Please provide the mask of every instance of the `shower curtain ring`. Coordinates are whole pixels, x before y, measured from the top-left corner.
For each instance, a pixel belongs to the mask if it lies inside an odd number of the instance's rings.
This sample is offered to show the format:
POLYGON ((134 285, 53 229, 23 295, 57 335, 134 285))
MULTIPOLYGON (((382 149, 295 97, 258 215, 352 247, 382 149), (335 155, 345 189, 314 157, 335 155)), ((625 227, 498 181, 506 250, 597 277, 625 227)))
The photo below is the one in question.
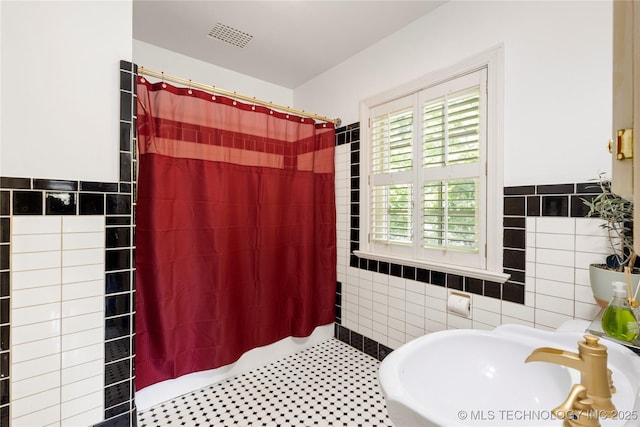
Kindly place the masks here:
POLYGON ((234 90, 233 95, 233 105, 236 106, 237 104, 237 100, 235 99, 236 93, 234 90))
POLYGON ((189 79, 188 92, 190 95, 194 93, 193 92, 191 88, 192 81, 193 80, 189 79))
POLYGON ((254 97, 253 96, 254 103, 253 101, 252 110, 254 111, 256 110, 256 106, 255 102, 256 98, 254 97))
POLYGON ((161 72, 162 76, 162 88, 166 88, 167 86, 165 82, 164 72, 161 72))
POLYGON ((215 90, 215 86, 213 85, 210 87, 212 88, 211 93, 212 91, 212 101, 215 101, 216 99, 215 90))

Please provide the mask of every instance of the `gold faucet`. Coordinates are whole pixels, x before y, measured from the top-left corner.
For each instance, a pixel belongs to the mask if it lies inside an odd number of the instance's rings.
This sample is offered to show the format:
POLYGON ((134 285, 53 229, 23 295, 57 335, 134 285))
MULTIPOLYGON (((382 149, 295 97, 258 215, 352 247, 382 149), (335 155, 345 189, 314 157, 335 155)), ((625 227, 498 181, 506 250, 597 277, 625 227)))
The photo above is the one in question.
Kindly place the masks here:
POLYGON ((578 341, 578 354, 549 347, 539 348, 533 351, 524 362, 541 361, 557 364, 578 370, 581 374, 581 385, 585 388, 584 393, 590 401, 592 407, 602 417, 610 417, 615 415, 616 409, 611 399, 612 393, 616 393, 612 380, 612 371, 607 368, 607 348, 603 345, 598 343, 599 338, 591 335, 584 335, 585 341, 578 341))

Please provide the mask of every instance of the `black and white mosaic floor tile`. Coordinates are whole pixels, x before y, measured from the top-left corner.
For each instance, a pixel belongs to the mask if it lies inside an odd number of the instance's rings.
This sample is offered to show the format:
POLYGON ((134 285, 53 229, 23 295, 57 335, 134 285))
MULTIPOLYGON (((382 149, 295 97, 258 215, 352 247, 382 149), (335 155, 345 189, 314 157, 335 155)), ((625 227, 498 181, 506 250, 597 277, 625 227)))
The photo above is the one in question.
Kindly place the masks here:
POLYGON ((388 417, 384 398, 379 387, 377 376, 379 361, 336 339, 331 339, 278 361, 146 410, 138 413, 138 427, 175 426, 203 427, 214 426, 218 427, 235 426, 295 427, 300 426, 393 427, 388 417))

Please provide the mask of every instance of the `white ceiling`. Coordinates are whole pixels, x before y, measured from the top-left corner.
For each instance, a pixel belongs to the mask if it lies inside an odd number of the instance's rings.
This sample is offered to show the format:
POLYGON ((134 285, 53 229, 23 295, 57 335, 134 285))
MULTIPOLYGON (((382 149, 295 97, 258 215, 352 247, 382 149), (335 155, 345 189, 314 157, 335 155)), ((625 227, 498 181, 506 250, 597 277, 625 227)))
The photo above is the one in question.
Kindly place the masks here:
POLYGON ((136 39, 247 75, 292 89, 313 78, 433 10, 445 1, 348 1, 319 1, 305 0, 283 1, 197 1, 133 0, 133 35, 136 39), (243 48, 207 36, 209 32, 218 22, 254 36, 243 48))

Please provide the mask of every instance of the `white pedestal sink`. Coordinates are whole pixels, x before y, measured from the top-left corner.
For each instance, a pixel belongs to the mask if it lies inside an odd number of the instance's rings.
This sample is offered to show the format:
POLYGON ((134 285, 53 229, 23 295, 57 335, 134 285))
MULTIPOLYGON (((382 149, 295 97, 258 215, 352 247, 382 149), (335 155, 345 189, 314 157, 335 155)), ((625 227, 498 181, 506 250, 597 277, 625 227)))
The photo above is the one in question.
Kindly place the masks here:
MULTIPOLYGON (((561 426, 563 422, 553 416, 551 411, 565 400, 573 384, 580 383, 580 373, 576 370, 545 362, 524 363, 525 359, 537 347, 552 347, 577 353, 577 342, 584 340, 584 333, 570 332, 549 332, 518 325, 503 325, 490 331, 472 330, 452 330, 433 333, 416 339, 400 347, 384 359, 379 370, 380 385, 387 401, 389 416, 396 427, 441 426, 561 426)), ((613 372, 613 383, 617 390, 613 397, 613 402, 620 413, 619 419, 600 419, 602 426, 640 426, 640 357, 621 345, 603 339, 608 352, 608 366, 613 372)))

